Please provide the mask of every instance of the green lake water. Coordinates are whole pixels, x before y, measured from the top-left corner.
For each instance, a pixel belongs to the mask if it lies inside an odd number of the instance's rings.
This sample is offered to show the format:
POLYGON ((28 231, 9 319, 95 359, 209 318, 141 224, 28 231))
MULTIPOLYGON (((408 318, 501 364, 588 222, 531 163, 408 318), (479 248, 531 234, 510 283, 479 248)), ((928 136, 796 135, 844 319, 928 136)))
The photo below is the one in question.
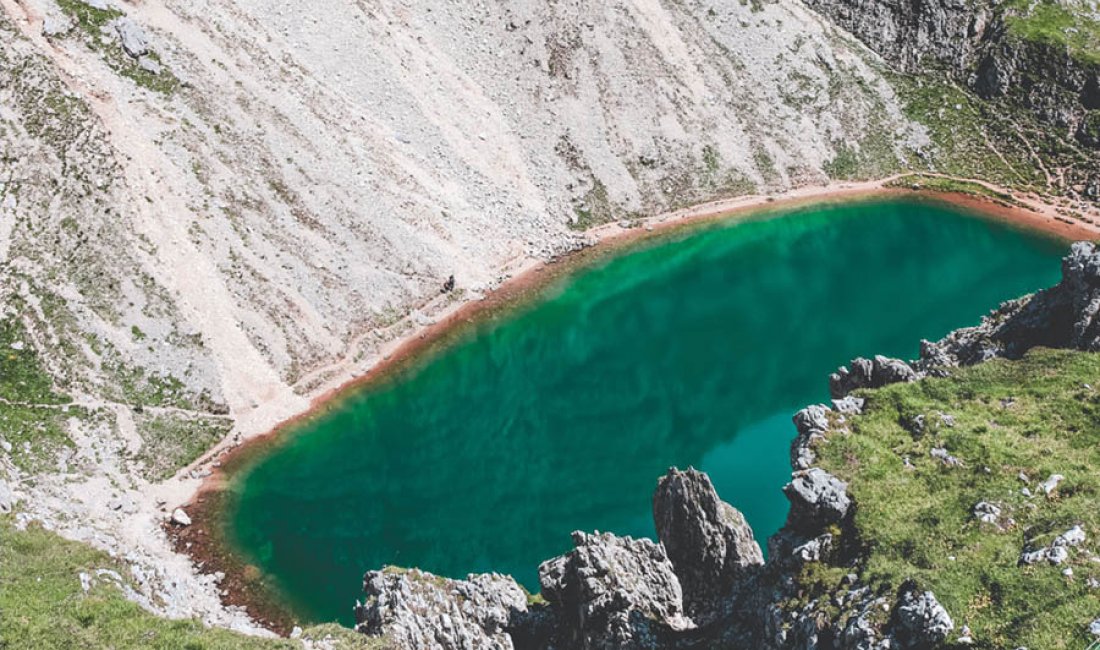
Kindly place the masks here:
POLYGON ((385 565, 414 566, 454 578, 485 571, 507 572, 536 592, 538 562, 570 549, 569 533, 577 529, 652 537, 651 496, 657 478, 670 466, 694 466, 709 472, 721 496, 745 513, 761 544, 783 524, 788 507, 780 488, 789 478, 788 448, 795 432, 790 417, 803 405, 828 400, 827 374, 856 355, 917 356, 920 338, 938 338, 953 328, 971 324, 1000 302, 1057 282, 1065 243, 927 203, 896 201, 802 208, 783 218, 767 217, 679 232, 592 264, 549 287, 535 301, 467 328, 454 341, 380 383, 351 395, 293 433, 234 477, 226 515, 227 532, 240 551, 277 581, 294 611, 304 619, 350 621, 364 571, 385 565))

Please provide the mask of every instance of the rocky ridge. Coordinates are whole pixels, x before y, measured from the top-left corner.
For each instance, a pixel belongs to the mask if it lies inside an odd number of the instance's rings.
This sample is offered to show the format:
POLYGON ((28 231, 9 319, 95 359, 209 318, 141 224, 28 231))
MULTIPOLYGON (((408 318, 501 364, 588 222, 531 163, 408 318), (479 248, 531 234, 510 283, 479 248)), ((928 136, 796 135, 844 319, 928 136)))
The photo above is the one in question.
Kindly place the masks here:
MULTIPOLYGON (((984 99, 996 102, 999 113, 1012 115, 1018 108, 1044 126, 1025 138, 1036 138, 1039 163, 1056 149, 1077 146, 1095 151, 1100 148, 1100 63, 1095 55, 1096 34, 1100 32, 1100 15, 1091 2, 1071 0, 1053 3, 982 0, 937 0, 915 3, 898 0, 810 0, 806 3, 849 32, 901 70, 914 75, 943 70, 947 77, 984 99)), ((1100 198, 1100 179, 1093 164, 1070 165, 1053 179, 1094 200, 1100 198)))
MULTIPOLYGON (((1035 345, 1095 351, 1100 349, 1100 246, 1079 241, 1063 261, 1063 278, 1057 286, 1002 305, 978 326, 957 330, 936 343, 923 342, 921 358, 911 363, 889 358, 858 359, 832 376, 833 404, 808 406, 793 417, 797 433, 791 448, 792 479, 783 490, 792 506, 784 528, 769 540, 769 558, 765 564, 750 527, 736 509, 720 500, 706 474, 672 468, 658 482, 653 501, 659 543, 604 534, 573 533, 574 551, 543 563, 539 574, 545 603, 529 604, 513 596, 521 590, 510 578, 492 577, 504 594, 512 594, 510 611, 503 615, 498 597, 473 601, 494 603, 462 618, 462 638, 450 634, 451 619, 441 614, 456 608, 453 597, 486 579, 473 575, 464 584, 416 573, 435 595, 410 608, 406 580, 385 579, 385 572, 369 572, 364 581, 369 600, 357 608, 360 631, 376 634, 416 628, 442 648, 490 647, 519 648, 835 648, 841 650, 876 650, 942 647, 956 630, 954 620, 932 592, 909 580, 892 594, 873 591, 852 572, 832 591, 801 601, 796 575, 811 562, 850 567, 858 564, 860 550, 849 529, 856 507, 845 483, 816 465, 815 447, 846 428, 846 416, 860 413, 865 401, 849 392, 948 373, 954 368, 998 357, 1018 357, 1035 345)), ((1056 537, 1047 548, 1023 549, 1020 564, 1060 560, 1086 537, 1079 526, 1056 537)), ((1000 510, 983 502, 974 511, 997 526, 1000 510)), ((919 418, 901 425, 919 434, 927 424, 919 418)), ((951 416, 940 414, 945 426, 951 426, 951 416)))

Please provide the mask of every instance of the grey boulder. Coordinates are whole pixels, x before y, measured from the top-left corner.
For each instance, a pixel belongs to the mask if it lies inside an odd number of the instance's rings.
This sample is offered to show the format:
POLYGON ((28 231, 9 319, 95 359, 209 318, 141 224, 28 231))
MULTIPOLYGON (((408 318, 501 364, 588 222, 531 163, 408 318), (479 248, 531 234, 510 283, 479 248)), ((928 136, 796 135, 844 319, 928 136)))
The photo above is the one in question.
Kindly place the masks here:
POLYGON ((847 516, 852 506, 851 500, 847 493, 847 484, 820 468, 813 468, 794 474, 791 482, 784 486, 783 490, 791 505, 788 521, 788 526, 796 531, 805 532, 819 531, 829 525, 840 522, 847 516))
POLYGON ((896 606, 896 624, 895 635, 905 648, 926 648, 933 647, 944 642, 955 626, 947 611, 937 600, 932 591, 918 591, 914 585, 910 584, 903 587, 896 606))

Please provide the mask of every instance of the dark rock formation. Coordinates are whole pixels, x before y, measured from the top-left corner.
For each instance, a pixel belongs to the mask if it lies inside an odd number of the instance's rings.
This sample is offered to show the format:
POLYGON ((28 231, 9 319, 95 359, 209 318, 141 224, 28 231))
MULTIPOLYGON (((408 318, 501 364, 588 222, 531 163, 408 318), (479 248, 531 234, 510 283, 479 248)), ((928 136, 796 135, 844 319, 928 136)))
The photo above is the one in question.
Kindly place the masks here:
POLYGON ((653 512, 658 536, 664 546, 682 586, 686 613, 698 625, 706 625, 720 616, 736 585, 748 579, 764 562, 761 550, 754 537, 752 530, 741 513, 718 497, 708 476, 691 468, 684 472, 672 468, 661 478, 653 497, 653 512))
POLYGON ((895 609, 895 635, 903 648, 922 649, 936 647, 947 639, 948 634, 954 629, 954 624, 948 613, 930 591, 919 591, 914 583, 910 582, 902 586, 895 609))
POLYGON ((813 405, 803 409, 796 413, 793 419, 797 434, 791 445, 790 458, 792 468, 798 470, 810 468, 817 459, 812 447, 819 441, 823 440, 829 428, 828 414, 829 408, 823 405, 813 405))
POLYGON ((511 577, 494 574, 471 575, 464 581, 447 579, 413 569, 407 571, 390 569, 368 572, 364 578, 365 604, 356 604, 357 631, 376 636, 384 635, 399 647, 414 650, 464 650, 475 648, 490 650, 511 650, 514 646, 508 630, 513 620, 527 611, 526 594, 511 577))
POLYGON ((939 68, 983 98, 1001 100, 1029 111, 1041 121, 1054 126, 1061 132, 1076 135, 1079 143, 1091 146, 1087 128, 1082 128, 1089 120, 1088 111, 1100 106, 1100 66, 1090 60, 1074 56, 1064 47, 1049 42, 1024 40, 1014 35, 1008 27, 1008 22, 1017 10, 1010 3, 954 0, 929 0, 918 2, 903 0, 808 0, 807 4, 858 38, 874 51, 906 72, 920 73, 939 68))
POLYGON ((667 647, 671 633, 691 627, 692 623, 684 616, 681 586, 663 547, 646 539, 637 540, 607 534, 589 534, 573 532, 575 549, 569 553, 544 562, 538 570, 543 596, 549 601, 559 623, 556 641, 563 647, 581 650, 644 649, 667 647))
POLYGON ((861 357, 855 359, 850 363, 851 369, 843 366, 829 377, 830 391, 834 399, 842 399, 854 390, 865 388, 875 388, 894 383, 905 381, 914 381, 919 378, 918 374, 910 365, 901 360, 877 355, 872 361, 861 357))
POLYGON ((953 331, 938 342, 922 341, 919 360, 909 363, 876 356, 874 363, 859 357, 830 376, 830 388, 835 398, 841 398, 860 388, 875 388, 900 381, 911 381, 925 376, 942 374, 952 367, 971 365, 995 358, 1018 358, 1036 346, 1094 351, 1100 350, 1100 248, 1092 242, 1076 242, 1062 264, 1062 279, 1058 285, 1029 296, 1006 302, 983 319, 980 325, 953 331))

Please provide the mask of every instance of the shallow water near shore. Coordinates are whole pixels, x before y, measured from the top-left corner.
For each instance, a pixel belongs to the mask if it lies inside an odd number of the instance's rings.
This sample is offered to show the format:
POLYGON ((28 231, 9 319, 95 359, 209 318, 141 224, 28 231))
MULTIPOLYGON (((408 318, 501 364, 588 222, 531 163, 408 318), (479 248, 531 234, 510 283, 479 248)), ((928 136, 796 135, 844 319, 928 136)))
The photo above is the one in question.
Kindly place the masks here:
POLYGON ((537 563, 569 549, 572 529, 611 531, 622 535, 653 536, 650 499, 657 478, 671 465, 697 467, 709 472, 721 497, 743 511, 762 545, 782 525, 788 508, 780 488, 789 478, 790 415, 806 404, 828 400, 827 374, 856 355, 917 356, 920 341, 972 323, 1001 301, 1056 283, 1065 242, 916 200, 806 207, 762 218, 673 233, 587 266, 545 288, 535 300, 464 328, 448 345, 340 399, 326 413, 305 421, 236 473, 229 484, 224 526, 235 548, 277 582, 294 612, 304 620, 349 622, 364 571, 385 565, 412 566, 454 578, 485 570, 507 573, 537 592, 537 563))

